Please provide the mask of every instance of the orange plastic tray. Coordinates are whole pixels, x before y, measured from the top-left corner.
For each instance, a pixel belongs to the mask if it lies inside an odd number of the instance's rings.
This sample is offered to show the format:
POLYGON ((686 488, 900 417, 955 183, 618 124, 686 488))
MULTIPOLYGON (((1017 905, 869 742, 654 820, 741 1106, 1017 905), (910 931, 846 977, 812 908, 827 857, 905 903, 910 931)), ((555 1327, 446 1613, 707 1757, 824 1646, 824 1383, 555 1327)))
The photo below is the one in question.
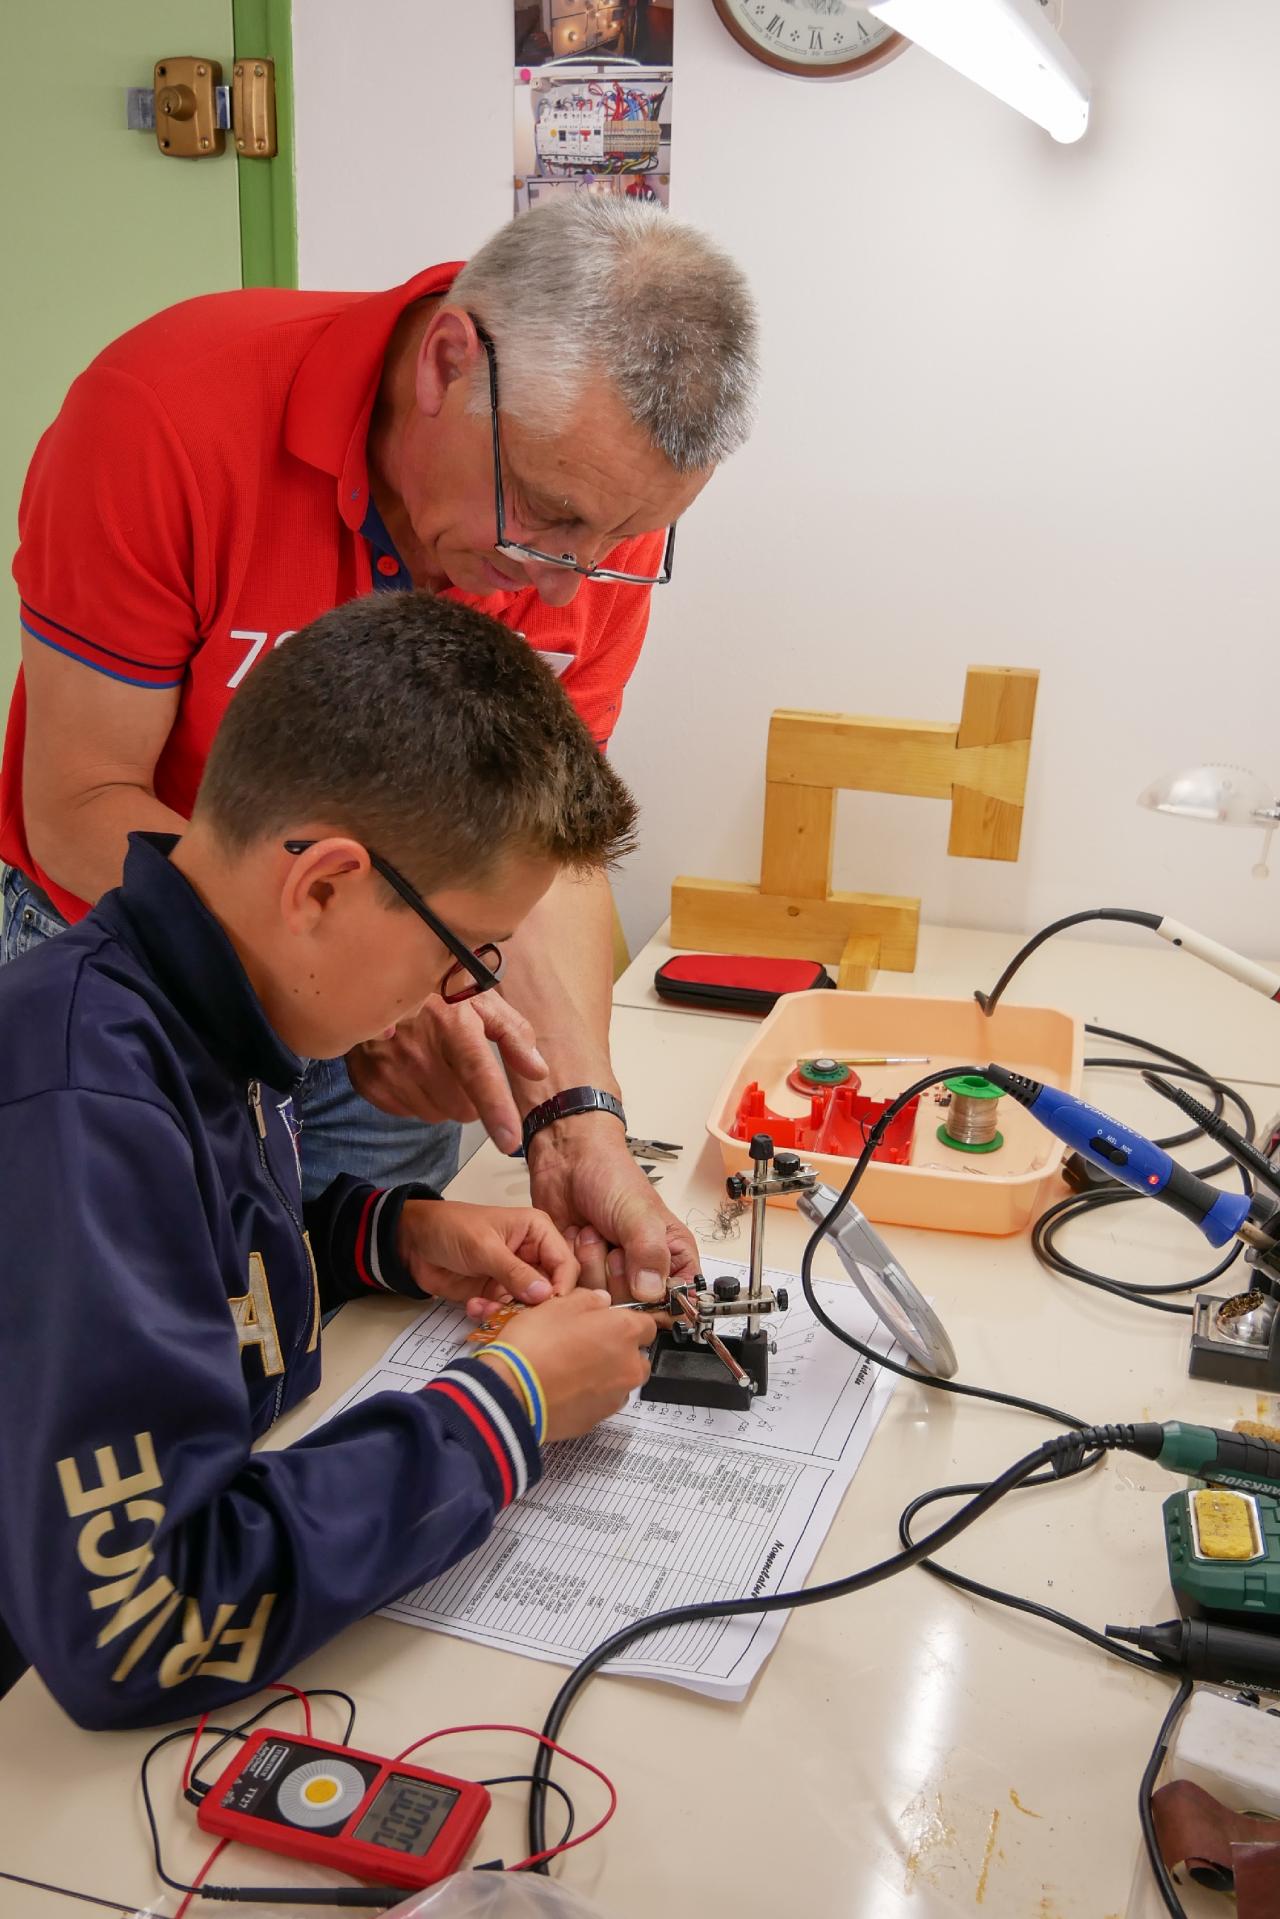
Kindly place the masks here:
MULTIPOLYGON (((808 1100, 785 1085, 799 1057, 864 1053, 929 1055, 928 1065, 858 1066, 864 1095, 888 1099, 929 1071, 996 1064, 1078 1093, 1082 1075, 1082 1023, 1055 1008, 1001 1005, 988 1019, 973 1000, 835 992, 789 994, 780 1000, 739 1057, 718 1093, 707 1125, 729 1172, 749 1169, 747 1144, 729 1133, 744 1089, 754 1080, 762 1087, 766 1104, 776 1113, 799 1116, 807 1110, 808 1100)), ((1008 1095, 1000 1100, 997 1124, 1005 1144, 990 1154, 967 1154, 941 1144, 935 1134, 947 1115, 928 1093, 921 1097, 909 1165, 871 1162, 858 1189, 857 1203, 868 1217, 879 1222, 1004 1236, 1024 1229, 1041 1207, 1059 1172, 1064 1147, 1008 1095)), ((828 1185, 840 1188, 854 1164, 844 1157, 806 1154, 805 1159, 828 1185)), ((793 1205, 793 1198, 770 1203, 793 1205)))

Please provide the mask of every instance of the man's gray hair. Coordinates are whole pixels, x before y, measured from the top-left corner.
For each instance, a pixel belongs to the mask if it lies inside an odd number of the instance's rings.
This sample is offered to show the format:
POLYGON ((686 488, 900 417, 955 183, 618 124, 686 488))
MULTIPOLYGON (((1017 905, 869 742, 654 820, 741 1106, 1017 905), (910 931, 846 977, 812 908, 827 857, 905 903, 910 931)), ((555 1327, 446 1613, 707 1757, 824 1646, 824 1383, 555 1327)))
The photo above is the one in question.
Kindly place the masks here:
MULTIPOLYGON (((728 256, 705 235, 652 204, 637 204, 618 195, 573 194, 555 198, 515 218, 480 249, 455 280, 448 304, 468 310, 495 342, 502 408, 541 428, 574 405, 588 379, 601 375, 613 384, 631 416, 677 472, 692 472, 715 466, 744 443, 750 429, 757 373, 755 308, 744 277, 728 256)), ((488 405, 487 377, 474 396, 476 411, 488 405)))

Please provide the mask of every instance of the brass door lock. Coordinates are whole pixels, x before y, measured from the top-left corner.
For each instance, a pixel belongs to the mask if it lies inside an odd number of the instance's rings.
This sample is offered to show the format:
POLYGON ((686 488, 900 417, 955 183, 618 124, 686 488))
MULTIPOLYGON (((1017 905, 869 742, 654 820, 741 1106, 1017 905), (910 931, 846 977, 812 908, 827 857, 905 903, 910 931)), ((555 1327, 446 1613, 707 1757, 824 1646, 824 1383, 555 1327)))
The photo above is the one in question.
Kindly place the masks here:
POLYGON ((127 123, 131 130, 153 131, 161 153, 167 157, 200 159, 225 152, 227 131, 232 132, 238 157, 268 159, 278 153, 273 61, 265 56, 237 59, 230 88, 223 83, 221 62, 205 56, 167 56, 154 65, 154 89, 134 88, 127 89, 127 123))
POLYGON ((174 56, 157 62, 154 69, 155 131, 160 150, 171 157, 197 158, 221 153, 225 147, 225 130, 218 124, 217 91, 223 74, 219 61, 191 56, 174 56))

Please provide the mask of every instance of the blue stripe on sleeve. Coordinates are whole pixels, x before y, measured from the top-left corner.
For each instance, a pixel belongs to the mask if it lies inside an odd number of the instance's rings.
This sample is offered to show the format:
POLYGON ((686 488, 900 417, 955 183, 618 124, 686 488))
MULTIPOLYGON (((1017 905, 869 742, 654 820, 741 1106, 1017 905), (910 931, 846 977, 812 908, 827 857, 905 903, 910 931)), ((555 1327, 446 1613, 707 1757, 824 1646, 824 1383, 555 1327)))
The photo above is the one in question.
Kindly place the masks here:
POLYGON ((179 687, 184 683, 182 679, 161 682, 137 679, 109 668, 83 656, 69 648, 59 645, 34 629, 25 620, 20 622, 23 630, 36 641, 88 668, 114 680, 146 690, 163 690, 179 687))

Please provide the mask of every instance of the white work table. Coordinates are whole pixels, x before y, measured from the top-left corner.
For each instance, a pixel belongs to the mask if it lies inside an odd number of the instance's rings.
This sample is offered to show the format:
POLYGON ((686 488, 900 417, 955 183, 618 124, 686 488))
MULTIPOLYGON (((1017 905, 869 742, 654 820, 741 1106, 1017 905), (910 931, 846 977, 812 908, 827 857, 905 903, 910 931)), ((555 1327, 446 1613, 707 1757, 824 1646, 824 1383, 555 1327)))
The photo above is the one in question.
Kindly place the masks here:
MULTIPOLYGON (((562 1736, 616 1780, 620 1811, 606 1832, 557 1866, 562 1878, 614 1919, 734 1914, 736 1919, 947 1919, 981 1910, 1031 1919, 1122 1919, 1138 1848, 1137 1782, 1174 1684, 1134 1670, 1046 1624, 967 1598, 915 1569, 858 1596, 795 1612, 745 1704, 727 1705, 656 1683, 595 1678, 575 1706, 562 1736)), ((1187 1321, 1138 1309, 1042 1271, 1023 1236, 998 1240, 887 1227, 886 1235, 951 1332, 964 1380, 1042 1399, 1099 1422, 1173 1417, 1218 1424, 1276 1415, 1275 1401, 1186 1379, 1187 1321)), ((158 1897, 137 1785, 137 1761, 156 1733, 88 1734, 74 1728, 30 1674, 0 1707, 0 1869, 143 1911, 158 1897)), ((1102 1626, 1171 1617, 1158 1505, 1177 1482, 1133 1457, 1115 1456, 1084 1479, 1013 1495, 942 1555, 949 1564, 1102 1626)), ((1032 961, 1017 993, 1165 1042, 1219 1071, 1256 1082, 1257 1105, 1280 1104, 1280 1013, 1154 942, 1141 948, 1058 942, 1032 961)), ((389 1754, 436 1726, 494 1720, 540 1726, 562 1670, 377 1618, 354 1627, 289 1678, 347 1688, 358 1701, 357 1745, 389 1754)), ((1047 1421, 900 1383, 814 1567, 813 1580, 833 1579, 894 1552, 899 1511, 917 1493, 936 1484, 992 1477, 1055 1430, 1047 1421)), ((751 1034, 748 1021, 651 1007, 645 987, 664 949, 650 947, 620 982, 613 1044, 633 1131, 685 1143, 659 1188, 674 1212, 703 1224, 718 1204, 723 1168, 703 1129, 714 1092, 751 1034)), ((1197 1233, 1162 1209, 1134 1204, 1077 1230, 1071 1249, 1087 1262, 1145 1280, 1188 1278, 1213 1262, 1197 1233)), ((413 1307, 374 1300, 345 1309, 324 1333, 325 1384, 273 1437, 285 1444, 379 1356, 413 1307)), ((991 983, 1017 939, 932 931, 923 938, 921 974, 881 977, 880 989, 961 993, 991 983)), ((192 1873, 209 1849, 176 1789, 179 1747, 155 1768, 167 1862, 180 1875, 192 1873)), ((526 1742, 488 1735, 429 1748, 426 1762, 475 1776, 526 1768, 526 1742)), ((454 1196, 499 1203, 524 1197, 522 1172, 486 1146, 459 1175, 454 1196)), ((481 1856, 523 1856, 524 1789, 499 1789, 481 1856)), ((1 1919, 69 1919, 94 1907, 0 1881, 1 1919)), ((1094 1081, 1093 1093, 1137 1124, 1156 1124, 1160 1104, 1133 1079, 1094 1081)), ((770 1209, 767 1262, 795 1268, 805 1233, 794 1214, 770 1209)), ((285 1865, 232 1848, 217 1876, 277 1883, 285 1865)), ((319 1703, 316 1733, 336 1738, 341 1723, 319 1703)), ((1189 1912, 1219 1910, 1211 1896, 1188 1892, 1189 1912)), ((598 1804, 587 1788, 577 1795, 583 1824, 598 1804)), ((743 1239, 707 1250, 745 1258, 743 1239)), ((817 1271, 839 1273, 825 1247, 817 1271)))

